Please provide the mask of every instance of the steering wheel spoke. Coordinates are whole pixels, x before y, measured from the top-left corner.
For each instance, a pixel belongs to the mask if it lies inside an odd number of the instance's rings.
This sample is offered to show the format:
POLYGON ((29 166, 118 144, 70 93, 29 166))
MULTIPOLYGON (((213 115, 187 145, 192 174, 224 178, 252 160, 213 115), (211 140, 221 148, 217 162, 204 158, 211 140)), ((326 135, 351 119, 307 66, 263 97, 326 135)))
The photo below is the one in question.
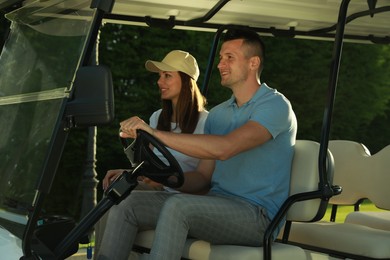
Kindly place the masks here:
POLYGON ((126 154, 128 158, 133 158, 130 162, 134 165, 138 165, 142 162, 143 163, 136 175, 138 176, 142 175, 171 188, 178 188, 183 184, 184 180, 182 169, 174 156, 169 151, 162 142, 145 131, 141 130, 137 130, 138 135, 135 141, 129 145, 128 139, 122 138, 121 142, 124 147, 125 151, 130 151, 130 154, 126 154), (168 164, 162 161, 153 151, 153 147, 161 153, 166 160, 168 164))

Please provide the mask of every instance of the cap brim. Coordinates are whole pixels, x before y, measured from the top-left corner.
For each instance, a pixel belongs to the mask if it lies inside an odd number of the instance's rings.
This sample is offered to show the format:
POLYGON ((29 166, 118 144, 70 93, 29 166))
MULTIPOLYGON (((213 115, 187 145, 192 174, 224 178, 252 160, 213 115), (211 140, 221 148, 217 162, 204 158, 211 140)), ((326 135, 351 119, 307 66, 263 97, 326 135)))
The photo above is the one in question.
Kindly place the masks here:
POLYGON ((155 61, 147 60, 145 64, 145 68, 149 71, 153 72, 168 71, 178 71, 177 69, 164 63, 155 61))

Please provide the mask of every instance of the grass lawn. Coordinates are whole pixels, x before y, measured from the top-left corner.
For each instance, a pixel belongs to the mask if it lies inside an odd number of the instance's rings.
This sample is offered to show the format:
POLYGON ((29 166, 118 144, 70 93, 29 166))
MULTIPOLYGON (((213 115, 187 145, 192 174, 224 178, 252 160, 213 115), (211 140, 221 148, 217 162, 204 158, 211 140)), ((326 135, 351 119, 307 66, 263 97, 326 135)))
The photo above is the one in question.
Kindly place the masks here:
MULTIPOLYGON (((338 208, 335 222, 344 222, 345 219, 348 214, 354 210, 353 206, 338 206, 338 208)), ((360 208, 360 211, 383 211, 375 206, 369 201, 367 200, 363 202, 360 208)), ((328 208, 324 217, 323 220, 328 221, 330 220, 331 210, 332 206, 328 204, 328 208)))

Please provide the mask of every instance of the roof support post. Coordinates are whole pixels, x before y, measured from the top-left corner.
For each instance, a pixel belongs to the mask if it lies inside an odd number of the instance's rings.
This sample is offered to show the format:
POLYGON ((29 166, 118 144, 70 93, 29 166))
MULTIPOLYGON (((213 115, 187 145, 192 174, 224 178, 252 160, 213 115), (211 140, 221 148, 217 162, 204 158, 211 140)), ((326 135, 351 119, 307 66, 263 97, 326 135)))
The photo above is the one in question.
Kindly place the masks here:
POLYGON ((344 31, 347 18, 347 13, 348 7, 350 0, 343 0, 340 6, 338 20, 337 24, 334 44, 329 76, 328 89, 327 101, 324 113, 320 142, 319 166, 320 180, 320 186, 323 190, 324 198, 330 198, 333 194, 333 190, 331 186, 330 188, 329 178, 327 170, 327 155, 331 124, 333 110, 335 97, 336 93, 339 70, 341 58, 343 43, 344 31))

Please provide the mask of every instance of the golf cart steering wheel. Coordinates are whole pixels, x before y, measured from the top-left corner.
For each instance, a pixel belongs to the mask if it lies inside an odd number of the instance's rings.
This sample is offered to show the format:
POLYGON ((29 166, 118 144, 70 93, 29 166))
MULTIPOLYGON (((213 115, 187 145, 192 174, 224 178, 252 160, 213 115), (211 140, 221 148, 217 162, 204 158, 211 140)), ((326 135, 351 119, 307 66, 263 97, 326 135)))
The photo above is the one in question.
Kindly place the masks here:
MULTIPOLYGON (((133 157, 134 162, 130 162, 137 165, 141 164, 140 171, 137 176, 141 175, 147 177, 156 182, 172 188, 177 188, 183 185, 184 179, 182 170, 179 164, 175 158, 163 144, 157 139, 146 131, 141 130, 137 130, 137 135, 132 151, 134 152, 133 157), (167 160, 168 164, 162 161, 153 151, 153 147, 157 149, 164 157, 167 160)), ((121 138, 122 144, 126 150, 129 146, 128 143, 128 139, 121 138)))

